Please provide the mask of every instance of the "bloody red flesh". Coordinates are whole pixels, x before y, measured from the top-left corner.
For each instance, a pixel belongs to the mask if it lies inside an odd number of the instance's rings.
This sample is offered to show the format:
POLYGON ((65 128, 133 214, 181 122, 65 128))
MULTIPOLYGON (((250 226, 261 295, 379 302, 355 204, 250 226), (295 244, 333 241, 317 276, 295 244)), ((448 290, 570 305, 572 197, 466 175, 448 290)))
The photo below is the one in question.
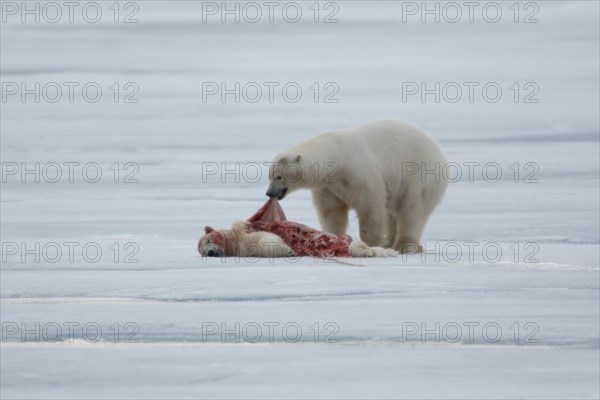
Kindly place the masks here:
POLYGON ((288 221, 277 199, 271 198, 251 217, 247 221, 252 223, 258 221, 288 221))
POLYGON ((271 198, 247 221, 251 223, 251 231, 263 231, 272 233, 280 237, 294 252, 298 256, 329 257, 351 257, 348 249, 351 239, 349 236, 340 236, 320 231, 299 223, 288 221, 277 199, 271 198))

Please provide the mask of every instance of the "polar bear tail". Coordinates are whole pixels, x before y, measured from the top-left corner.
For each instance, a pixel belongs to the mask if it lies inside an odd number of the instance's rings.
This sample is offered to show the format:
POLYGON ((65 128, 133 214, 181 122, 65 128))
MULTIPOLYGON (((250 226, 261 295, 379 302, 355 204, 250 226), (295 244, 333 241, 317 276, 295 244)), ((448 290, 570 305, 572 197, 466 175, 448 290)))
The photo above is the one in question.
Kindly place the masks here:
POLYGON ((369 247, 367 244, 360 240, 355 240, 350 243, 348 250, 350 254, 354 257, 364 258, 369 257, 394 257, 398 255, 398 252, 392 249, 385 249, 381 247, 369 247))

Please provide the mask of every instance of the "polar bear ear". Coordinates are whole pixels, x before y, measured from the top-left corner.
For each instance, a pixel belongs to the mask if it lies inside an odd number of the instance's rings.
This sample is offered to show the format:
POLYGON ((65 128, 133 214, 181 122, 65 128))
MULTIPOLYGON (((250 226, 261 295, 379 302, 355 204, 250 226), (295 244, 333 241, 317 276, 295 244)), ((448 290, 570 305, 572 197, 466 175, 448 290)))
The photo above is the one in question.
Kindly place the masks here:
POLYGON ((205 234, 207 234, 215 230, 213 228, 209 226, 205 226, 204 231, 205 229, 205 234))
POLYGON ((302 156, 298 154, 295 159, 295 163, 296 161, 297 163, 301 161, 302 157, 302 156))

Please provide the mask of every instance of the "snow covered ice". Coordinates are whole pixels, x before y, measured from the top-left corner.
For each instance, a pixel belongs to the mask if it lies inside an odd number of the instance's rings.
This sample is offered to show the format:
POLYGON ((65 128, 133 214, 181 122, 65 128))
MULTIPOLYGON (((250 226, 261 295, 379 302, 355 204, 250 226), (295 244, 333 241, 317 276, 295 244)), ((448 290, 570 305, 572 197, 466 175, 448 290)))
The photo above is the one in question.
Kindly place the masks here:
MULTIPOLYGON (((96 24, 83 19, 81 2, 70 23, 66 7, 55 24, 53 10, 39 2, 39 23, 16 2, 2 2, 1 36, 2 267, 0 273, 2 338, 0 356, 1 398, 600 398, 599 213, 599 3, 584 1, 521 2, 502 2, 500 19, 481 2, 469 22, 469 10, 459 2, 461 20, 446 3, 438 3, 440 18, 423 13, 422 2, 319 2, 317 23, 314 2, 298 2, 303 16, 295 23, 282 17, 283 1, 268 21, 268 9, 259 2, 262 18, 253 24, 254 11, 239 2, 239 22, 229 14, 223 24, 221 3, 145 1, 115 3, 99 2, 102 12, 96 24), (434 213, 423 235, 427 253, 386 259, 353 259, 351 265, 307 258, 288 260, 202 259, 195 248, 205 225, 223 228, 252 215, 265 201, 267 163, 281 150, 322 131, 388 118, 403 119, 432 132, 461 176, 452 182, 440 207, 434 213)), ((290 195, 281 203, 289 220, 319 227, 307 190, 290 195)), ((349 234, 358 238, 357 218, 352 215, 349 234)))

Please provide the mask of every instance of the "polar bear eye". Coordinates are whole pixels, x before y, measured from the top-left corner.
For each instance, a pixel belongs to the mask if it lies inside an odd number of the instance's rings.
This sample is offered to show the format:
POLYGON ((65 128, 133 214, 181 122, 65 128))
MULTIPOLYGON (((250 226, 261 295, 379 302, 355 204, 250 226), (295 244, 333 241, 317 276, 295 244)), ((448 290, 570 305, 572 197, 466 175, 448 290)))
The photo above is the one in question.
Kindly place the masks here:
POLYGON ((275 177, 276 180, 280 180, 283 178, 281 177, 283 176, 279 175, 275 177))

